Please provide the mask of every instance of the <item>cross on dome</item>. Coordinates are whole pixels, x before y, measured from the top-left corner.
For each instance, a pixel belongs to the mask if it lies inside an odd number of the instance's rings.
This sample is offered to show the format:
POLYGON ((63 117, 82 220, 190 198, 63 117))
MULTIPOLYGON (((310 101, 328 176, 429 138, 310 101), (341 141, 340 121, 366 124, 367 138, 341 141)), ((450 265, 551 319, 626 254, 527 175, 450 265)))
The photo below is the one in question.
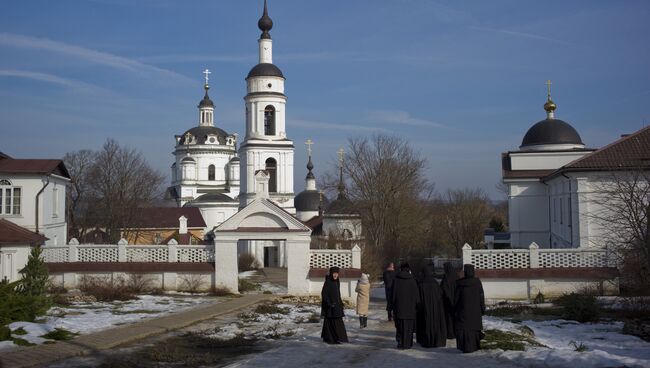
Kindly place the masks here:
POLYGON ((206 68, 202 73, 204 74, 205 78, 205 86, 208 86, 209 84, 209 74, 213 73, 211 72, 206 68))
POLYGON ((558 106, 552 101, 551 96, 551 84, 552 84, 551 80, 547 80, 545 84, 547 85, 547 101, 544 105, 544 108, 547 113, 547 119, 554 119, 554 112, 558 106))
POLYGON ((551 87, 552 83, 551 80, 547 80, 545 84, 547 85, 547 96, 548 100, 551 100, 551 87))
POLYGON ((314 142, 310 139, 308 139, 305 143, 307 146, 308 155, 311 156, 312 152, 312 150, 311 146, 312 146, 314 142))
POLYGON ((343 148, 341 148, 337 151, 338 157, 339 155, 339 160, 340 166, 342 169, 344 162, 345 152, 343 148))

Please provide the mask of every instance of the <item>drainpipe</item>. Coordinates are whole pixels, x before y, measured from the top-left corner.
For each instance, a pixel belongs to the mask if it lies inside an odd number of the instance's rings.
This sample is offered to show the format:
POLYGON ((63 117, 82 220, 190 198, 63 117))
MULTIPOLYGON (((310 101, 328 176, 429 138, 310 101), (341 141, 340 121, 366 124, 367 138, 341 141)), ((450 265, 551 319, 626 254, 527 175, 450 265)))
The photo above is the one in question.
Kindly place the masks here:
POLYGON ((572 220, 573 222, 573 216, 571 213, 573 209, 572 198, 572 182, 570 177, 569 177, 564 173, 560 174, 569 180, 569 206, 570 210, 568 215, 571 221, 570 222, 569 221, 571 246, 574 247, 573 240, 573 225, 572 220))
POLYGON ((39 197, 43 192, 50 182, 50 177, 48 176, 50 175, 46 176, 46 182, 37 194, 36 196, 35 207, 35 232, 38 233, 39 231, 39 197))

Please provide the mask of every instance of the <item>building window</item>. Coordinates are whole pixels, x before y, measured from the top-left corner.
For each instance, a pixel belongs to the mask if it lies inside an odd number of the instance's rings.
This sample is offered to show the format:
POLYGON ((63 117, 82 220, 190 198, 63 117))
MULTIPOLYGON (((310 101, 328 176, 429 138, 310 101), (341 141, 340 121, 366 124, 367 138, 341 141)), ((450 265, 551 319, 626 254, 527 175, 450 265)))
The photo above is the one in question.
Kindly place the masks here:
POLYGON ((58 217, 58 189, 55 185, 52 192, 52 217, 58 217))
POLYGON ((563 199, 561 198, 559 199, 560 203, 560 209, 559 207, 560 213, 560 224, 563 224, 563 199))
POLYGON ((215 166, 213 165, 209 165, 208 170, 208 180, 213 181, 215 180, 215 166))
POLYGON ((265 165, 265 169, 269 176, 269 178, 268 189, 269 193, 273 193, 277 192, 277 164, 275 159, 271 158, 270 158, 266 160, 265 165))
POLYGON ((264 114, 264 134, 267 135, 275 135, 275 112, 276 114, 275 108, 271 105, 269 105, 265 107, 264 114))
POLYGON ((17 187, 10 187, 11 183, 10 181, 5 179, 0 181, 0 214, 5 215, 21 215, 21 188, 17 187))
POLYGON ((556 223, 557 221, 557 198, 553 198, 553 222, 556 223))

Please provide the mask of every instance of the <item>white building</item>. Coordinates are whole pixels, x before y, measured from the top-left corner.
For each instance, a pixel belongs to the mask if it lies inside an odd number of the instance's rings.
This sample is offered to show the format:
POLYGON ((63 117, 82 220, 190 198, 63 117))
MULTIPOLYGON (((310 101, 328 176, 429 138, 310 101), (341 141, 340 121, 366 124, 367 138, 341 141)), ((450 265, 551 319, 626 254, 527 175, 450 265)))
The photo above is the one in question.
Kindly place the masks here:
POLYGON ((198 125, 175 137, 176 143, 174 152, 175 160, 171 167, 171 186, 168 193, 176 202, 178 206, 198 207, 208 225, 207 230, 210 230, 237 212, 240 183, 239 176, 239 159, 236 153, 236 145, 237 135, 228 133, 221 129, 214 126, 214 103, 209 97, 208 71, 206 69, 205 92, 204 98, 198 104, 199 114, 199 121, 198 125))
POLYGON ((596 200, 602 193, 603 189, 614 173, 645 166, 645 170, 649 170, 647 159, 650 155, 650 131, 646 128, 597 150, 586 148, 577 131, 568 123, 555 118, 556 104, 550 99, 550 89, 548 99, 544 106, 548 118, 533 125, 525 135, 519 150, 502 153, 503 182, 508 186, 510 240, 512 248, 526 248, 533 242, 544 248, 572 248, 601 246, 603 231, 594 219, 594 215, 602 210, 596 200))
POLYGON ((65 166, 61 160, 44 159, 14 159, 0 152, 0 217, 28 230, 43 235, 48 239, 44 245, 62 245, 67 243, 66 200, 66 190, 70 180, 70 176, 65 166))
POLYGON ((47 239, 40 234, 28 230, 10 221, 0 218, 0 280, 6 280, 10 282, 16 281, 20 279, 20 270, 24 268, 28 261, 28 258, 32 247, 42 245, 47 239))

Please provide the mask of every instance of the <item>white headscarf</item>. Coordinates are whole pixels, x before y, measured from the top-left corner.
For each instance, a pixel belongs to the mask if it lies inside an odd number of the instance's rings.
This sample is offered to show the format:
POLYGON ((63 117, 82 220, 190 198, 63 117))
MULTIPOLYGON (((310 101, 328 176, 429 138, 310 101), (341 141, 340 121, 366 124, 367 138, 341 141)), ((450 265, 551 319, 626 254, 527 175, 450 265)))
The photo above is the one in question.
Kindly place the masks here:
POLYGON ((360 280, 359 278, 359 283, 362 284, 368 284, 369 282, 369 275, 367 274, 362 273, 360 280))

